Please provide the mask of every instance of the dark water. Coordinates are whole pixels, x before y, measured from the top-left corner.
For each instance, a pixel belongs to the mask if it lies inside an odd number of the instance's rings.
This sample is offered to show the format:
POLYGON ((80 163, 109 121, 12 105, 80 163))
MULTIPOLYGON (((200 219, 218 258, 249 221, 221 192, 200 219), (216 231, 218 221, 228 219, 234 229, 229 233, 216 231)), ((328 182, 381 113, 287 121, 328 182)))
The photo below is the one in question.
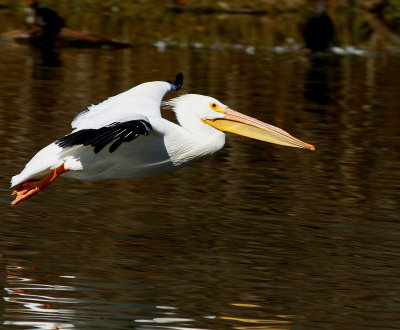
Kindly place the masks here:
POLYGON ((242 47, 218 49, 187 47, 167 47, 163 52, 150 45, 115 51, 74 49, 61 49, 51 60, 25 46, 1 45, 0 50, 1 224, 0 241, 3 327, 9 329, 399 329, 400 312, 399 132, 400 58, 393 56, 324 56, 314 59, 301 52, 277 54, 267 49, 248 51, 242 47), (317 147, 316 152, 281 147, 230 135, 226 147, 216 156, 166 176, 149 179, 90 183, 60 178, 39 195, 17 207, 10 207, 9 181, 40 148, 68 132, 74 115, 88 106, 145 81, 171 79, 180 71, 184 72, 186 81, 180 93, 194 92, 214 96, 233 108, 281 127, 317 147))

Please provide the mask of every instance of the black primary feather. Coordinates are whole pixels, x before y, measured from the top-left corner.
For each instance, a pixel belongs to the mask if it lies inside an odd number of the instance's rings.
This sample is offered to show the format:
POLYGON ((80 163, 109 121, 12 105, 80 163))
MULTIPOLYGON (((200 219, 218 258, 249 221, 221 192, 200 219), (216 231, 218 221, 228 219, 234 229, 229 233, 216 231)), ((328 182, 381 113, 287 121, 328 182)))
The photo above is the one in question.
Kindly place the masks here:
POLYGON ((181 87, 183 83, 183 73, 181 72, 176 75, 175 82, 171 82, 170 80, 166 81, 171 84, 171 86, 172 90, 176 91, 180 90, 181 87))
POLYGON ((116 122, 98 129, 84 129, 67 135, 55 141, 56 144, 63 148, 78 145, 82 145, 86 146, 90 145, 94 147, 94 152, 97 154, 107 145, 112 142, 108 152, 112 153, 124 142, 131 142, 140 135, 148 135, 152 127, 150 123, 144 120, 132 120, 125 122, 116 122))

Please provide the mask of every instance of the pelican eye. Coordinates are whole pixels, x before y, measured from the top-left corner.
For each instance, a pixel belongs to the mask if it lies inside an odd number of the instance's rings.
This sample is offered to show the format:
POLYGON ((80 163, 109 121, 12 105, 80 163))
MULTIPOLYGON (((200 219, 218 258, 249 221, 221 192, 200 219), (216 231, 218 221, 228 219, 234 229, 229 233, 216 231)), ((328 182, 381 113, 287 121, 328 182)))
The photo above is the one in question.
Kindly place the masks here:
POLYGON ((223 112, 223 108, 222 110, 219 105, 215 102, 211 102, 209 105, 211 109, 217 112, 223 112))
POLYGON ((210 102, 209 107, 210 105, 210 108, 216 112, 219 112, 224 113, 224 107, 220 105, 216 102, 210 102))

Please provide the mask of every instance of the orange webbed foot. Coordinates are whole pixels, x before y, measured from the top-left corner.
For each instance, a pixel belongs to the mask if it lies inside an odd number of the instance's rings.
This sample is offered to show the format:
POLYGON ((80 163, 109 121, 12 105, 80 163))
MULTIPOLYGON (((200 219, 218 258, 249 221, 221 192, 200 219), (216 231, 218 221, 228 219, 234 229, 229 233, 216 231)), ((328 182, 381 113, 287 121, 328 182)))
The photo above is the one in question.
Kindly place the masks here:
MULTIPOLYGON (((33 185, 32 182, 27 182, 22 184, 17 189, 12 192, 12 195, 17 195, 15 199, 11 202, 11 205, 15 205, 29 198, 40 191, 42 190, 36 185, 33 185)), ((35 181, 38 182, 40 181, 35 181)))
POLYGON ((44 178, 40 180, 29 180, 20 184, 12 193, 12 195, 17 195, 15 199, 11 203, 13 206, 31 197, 37 193, 41 191, 49 184, 53 181, 61 174, 68 171, 64 166, 64 164, 53 170, 44 178))

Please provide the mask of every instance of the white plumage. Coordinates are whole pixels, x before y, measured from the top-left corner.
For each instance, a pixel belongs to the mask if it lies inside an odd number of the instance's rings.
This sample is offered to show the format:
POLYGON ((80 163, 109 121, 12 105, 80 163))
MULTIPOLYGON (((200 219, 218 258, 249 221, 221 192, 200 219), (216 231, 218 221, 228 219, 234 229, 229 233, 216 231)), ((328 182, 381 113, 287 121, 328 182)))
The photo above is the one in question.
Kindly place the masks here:
POLYGON ((194 94, 187 94, 165 102, 175 112, 179 125, 162 118, 160 108, 163 97, 170 91, 179 90, 183 82, 183 74, 178 74, 174 83, 158 81, 144 83, 113 97, 97 105, 92 105, 85 111, 77 115, 72 122, 72 132, 42 149, 30 160, 21 173, 12 178, 11 186, 17 188, 13 193, 18 195, 11 204, 15 205, 42 190, 60 174, 71 178, 94 181, 122 178, 147 177, 165 173, 181 167, 191 162, 213 154, 221 149, 225 142, 225 134, 221 131, 228 131, 265 141, 314 150, 314 147, 297 139, 280 129, 234 111, 212 97, 194 94))

